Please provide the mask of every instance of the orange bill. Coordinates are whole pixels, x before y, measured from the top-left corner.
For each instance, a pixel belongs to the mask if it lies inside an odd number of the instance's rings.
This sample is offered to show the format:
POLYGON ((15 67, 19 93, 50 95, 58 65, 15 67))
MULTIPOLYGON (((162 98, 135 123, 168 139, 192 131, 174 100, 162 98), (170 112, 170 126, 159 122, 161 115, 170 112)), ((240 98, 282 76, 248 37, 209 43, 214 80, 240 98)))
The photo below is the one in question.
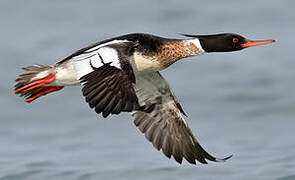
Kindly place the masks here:
POLYGON ((264 40, 258 41, 246 40, 244 44, 242 44, 240 45, 244 48, 249 47, 262 45, 272 43, 276 41, 274 40, 264 40))

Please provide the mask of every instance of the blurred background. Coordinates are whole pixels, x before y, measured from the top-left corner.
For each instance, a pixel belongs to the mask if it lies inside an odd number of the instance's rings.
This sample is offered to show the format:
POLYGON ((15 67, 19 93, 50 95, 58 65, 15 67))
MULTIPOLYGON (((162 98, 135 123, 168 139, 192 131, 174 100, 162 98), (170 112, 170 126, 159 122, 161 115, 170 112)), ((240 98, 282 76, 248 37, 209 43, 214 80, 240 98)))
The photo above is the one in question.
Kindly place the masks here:
POLYGON ((13 0, 0 0, 1 39, 0 48, 1 69, 0 74, 0 180, 53 179, 57 180, 112 179, 195 179, 209 180, 214 179, 225 179, 288 180, 295 179, 295 120, 295 83, 294 36, 295 24, 294 1, 271 1, 265 0, 255 1, 198 1, 194 0, 182 1, 175 0, 151 1, 118 1, 110 0, 106 1, 34 0, 21 1, 13 0), (225 163, 215 163, 190 165, 185 160, 182 166, 173 161, 168 159, 151 145, 133 124, 133 118, 127 113, 104 119, 89 108, 82 96, 80 87, 68 87, 61 91, 43 97, 29 104, 23 102, 23 98, 15 96, 13 92, 14 80, 18 74, 22 72, 21 67, 36 63, 52 64, 80 48, 104 39, 132 32, 143 32, 171 38, 183 38, 177 33, 206 34, 228 32, 238 33, 250 39, 276 39, 276 43, 264 46, 250 48, 239 52, 209 54, 185 59, 176 63, 162 73, 173 89, 188 116, 187 121, 199 141, 207 151, 218 157, 224 157, 233 153, 232 158, 225 163))

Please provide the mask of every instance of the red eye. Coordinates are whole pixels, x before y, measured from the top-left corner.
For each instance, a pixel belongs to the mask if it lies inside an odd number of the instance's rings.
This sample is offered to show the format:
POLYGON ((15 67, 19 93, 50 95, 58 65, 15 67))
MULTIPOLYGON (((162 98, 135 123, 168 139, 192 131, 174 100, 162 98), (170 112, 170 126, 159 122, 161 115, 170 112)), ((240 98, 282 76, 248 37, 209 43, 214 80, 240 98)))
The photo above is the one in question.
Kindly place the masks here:
POLYGON ((233 38, 233 42, 235 43, 239 42, 239 39, 237 38, 233 38))

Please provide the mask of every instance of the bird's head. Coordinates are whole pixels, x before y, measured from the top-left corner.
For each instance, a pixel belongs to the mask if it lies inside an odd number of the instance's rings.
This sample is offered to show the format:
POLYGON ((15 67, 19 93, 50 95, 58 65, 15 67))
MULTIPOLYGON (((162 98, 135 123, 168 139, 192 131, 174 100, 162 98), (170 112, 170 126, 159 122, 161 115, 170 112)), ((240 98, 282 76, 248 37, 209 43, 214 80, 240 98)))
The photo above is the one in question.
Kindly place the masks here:
POLYGON ((249 47, 261 45, 275 42, 275 40, 261 40, 257 41, 249 40, 240 35, 231 33, 223 33, 223 34, 203 35, 193 35, 183 34, 187 37, 191 37, 195 39, 198 39, 200 44, 202 48, 205 52, 226 52, 242 50, 243 49, 249 47))

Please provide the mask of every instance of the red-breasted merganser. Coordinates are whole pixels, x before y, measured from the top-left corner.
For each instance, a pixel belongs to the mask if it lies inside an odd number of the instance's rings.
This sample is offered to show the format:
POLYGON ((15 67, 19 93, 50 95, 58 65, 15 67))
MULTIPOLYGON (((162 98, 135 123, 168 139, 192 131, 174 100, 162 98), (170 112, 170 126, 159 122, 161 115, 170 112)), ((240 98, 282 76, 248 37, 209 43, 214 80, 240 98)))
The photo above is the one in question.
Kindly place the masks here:
POLYGON ((27 72, 18 76, 15 87, 15 93, 25 97, 25 102, 31 102, 39 97, 55 91, 61 90, 64 86, 75 85, 82 85, 82 89, 83 95, 90 108, 94 108, 95 112, 105 117, 111 114, 118 114, 122 112, 131 112, 135 118, 134 123, 157 150, 161 150, 169 158, 173 157, 178 163, 182 163, 183 157, 190 163, 195 164, 196 160, 205 164, 208 160, 217 162, 226 160, 232 156, 220 159, 214 157, 203 149, 194 136, 184 119, 185 113, 177 99, 172 92, 168 84, 159 72, 172 64, 178 60, 186 57, 199 55, 204 53, 217 52, 225 52, 241 50, 245 48, 274 42, 274 40, 256 41, 249 40, 237 34, 226 33, 222 34, 206 35, 184 35, 188 39, 169 39, 147 34, 136 33, 138 34, 129 34, 105 40, 81 49, 62 60, 52 66, 44 65, 34 65, 22 68, 27 72))

